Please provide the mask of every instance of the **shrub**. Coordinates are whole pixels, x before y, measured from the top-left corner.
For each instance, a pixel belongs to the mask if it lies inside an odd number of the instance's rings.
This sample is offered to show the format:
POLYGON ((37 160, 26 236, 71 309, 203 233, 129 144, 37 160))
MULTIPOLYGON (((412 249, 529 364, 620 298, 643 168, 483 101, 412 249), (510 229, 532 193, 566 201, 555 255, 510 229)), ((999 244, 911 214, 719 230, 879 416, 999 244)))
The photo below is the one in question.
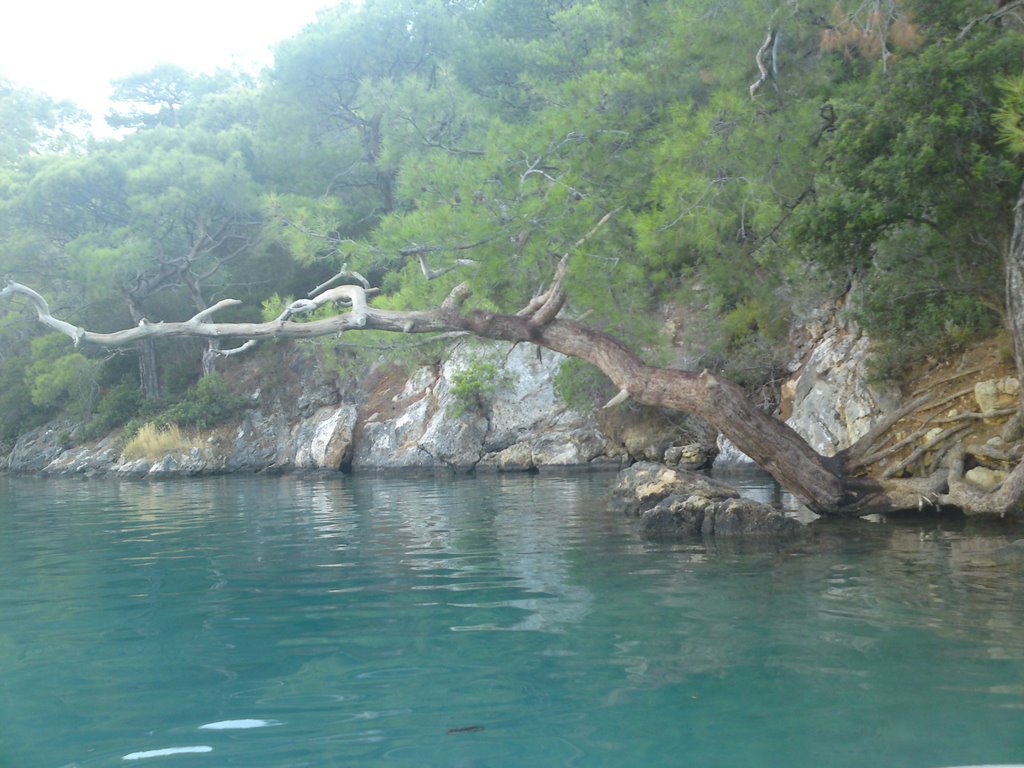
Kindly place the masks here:
POLYGON ((108 389, 100 398, 95 413, 83 432, 82 439, 89 440, 103 436, 139 415, 144 408, 145 398, 138 385, 130 380, 126 380, 108 389))
POLYGON ((451 408, 451 414, 457 417, 468 411, 483 412, 497 391, 510 383, 510 374, 501 370, 494 362, 478 358, 473 360, 464 368, 453 374, 451 392, 455 400, 451 408))
POLYGON ((202 429, 208 429, 231 419, 238 415, 251 404, 248 398, 232 392, 224 379, 219 373, 213 372, 203 377, 196 386, 188 391, 180 401, 166 409, 155 421, 162 424, 174 424, 202 429))
POLYGON ((22 433, 45 422, 51 413, 50 409, 35 407, 32 402, 31 391, 26 380, 26 370, 30 363, 28 356, 6 358, 0 362, 0 445, 8 446, 22 433))
POLYGON ((77 351, 63 353, 71 348, 71 341, 60 334, 51 334, 33 340, 31 346, 33 363, 26 369, 26 381, 30 387, 32 403, 35 407, 65 409, 72 417, 83 417, 92 411, 98 389, 98 384, 101 362, 87 358, 77 351))

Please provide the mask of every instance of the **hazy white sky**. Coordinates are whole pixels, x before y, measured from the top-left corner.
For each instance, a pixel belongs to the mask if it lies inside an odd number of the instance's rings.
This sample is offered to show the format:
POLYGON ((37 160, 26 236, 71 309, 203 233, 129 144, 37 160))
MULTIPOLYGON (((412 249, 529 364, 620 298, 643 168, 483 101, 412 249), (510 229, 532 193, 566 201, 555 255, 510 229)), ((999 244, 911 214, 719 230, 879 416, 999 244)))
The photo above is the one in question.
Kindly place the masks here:
POLYGON ((338 4, 339 0, 6 0, 0 14, 0 75, 18 85, 51 94, 55 99, 70 99, 100 118, 105 114, 110 80, 149 69, 157 63, 174 63, 194 71, 211 71, 220 66, 270 64, 272 47, 314 20, 318 9, 338 4))

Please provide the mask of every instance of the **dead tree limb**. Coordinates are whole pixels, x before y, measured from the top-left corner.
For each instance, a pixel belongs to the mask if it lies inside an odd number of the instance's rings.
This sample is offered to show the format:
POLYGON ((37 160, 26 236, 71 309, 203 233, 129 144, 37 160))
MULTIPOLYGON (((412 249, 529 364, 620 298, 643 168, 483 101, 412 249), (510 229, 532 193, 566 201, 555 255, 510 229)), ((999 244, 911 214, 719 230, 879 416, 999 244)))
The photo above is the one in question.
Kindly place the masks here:
POLYGON ((956 39, 961 40, 969 34, 976 25, 997 21, 1007 16, 1011 16, 1024 25, 1024 0, 1012 0, 995 11, 975 18, 969 21, 961 30, 956 39))
POLYGON ((759 78, 749 86, 750 96, 752 100, 764 84, 770 82, 774 83, 777 72, 776 55, 777 31, 771 26, 764 41, 755 56, 755 62, 759 71, 759 78), (770 64, 766 62, 766 57, 771 51, 771 60, 770 64))

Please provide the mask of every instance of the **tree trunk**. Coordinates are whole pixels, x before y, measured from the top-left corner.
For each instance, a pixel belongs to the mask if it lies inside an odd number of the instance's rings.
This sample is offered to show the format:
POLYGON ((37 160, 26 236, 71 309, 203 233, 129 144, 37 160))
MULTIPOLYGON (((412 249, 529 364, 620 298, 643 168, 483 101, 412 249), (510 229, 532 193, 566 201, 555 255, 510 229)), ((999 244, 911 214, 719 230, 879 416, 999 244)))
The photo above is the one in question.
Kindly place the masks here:
MULTIPOLYGON (((1006 301, 1008 325, 1013 341, 1018 380, 1024 385, 1024 183, 1023 181, 1014 212, 1014 225, 1009 248, 1006 259, 1006 301)), ((1024 406, 1024 387, 1021 391, 1022 406, 1024 406)))
MULTIPOLYGON (((161 393, 155 345, 151 338, 144 338, 137 344, 138 363, 140 383, 145 397, 149 399, 159 398, 161 393)), ((127 302, 130 315, 135 326, 145 322, 143 314, 134 300, 128 297, 127 302)))

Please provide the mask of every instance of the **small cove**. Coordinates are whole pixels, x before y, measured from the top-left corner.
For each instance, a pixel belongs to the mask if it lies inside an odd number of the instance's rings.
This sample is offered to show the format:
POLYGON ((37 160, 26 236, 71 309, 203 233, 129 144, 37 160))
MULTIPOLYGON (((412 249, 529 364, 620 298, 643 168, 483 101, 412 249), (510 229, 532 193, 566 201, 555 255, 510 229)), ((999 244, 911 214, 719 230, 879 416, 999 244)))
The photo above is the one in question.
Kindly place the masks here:
MULTIPOLYGON (((1024 566, 993 555, 1021 532, 958 522, 844 525, 799 544, 655 543, 638 540, 628 521, 603 509, 612 473, 534 475, 225 477, 157 483, 0 477, 0 765, 62 768, 123 765, 294 766, 398 765, 433 766, 932 766, 1024 762, 1024 566)), ((772 485, 751 475, 744 492, 788 504, 772 485)))

